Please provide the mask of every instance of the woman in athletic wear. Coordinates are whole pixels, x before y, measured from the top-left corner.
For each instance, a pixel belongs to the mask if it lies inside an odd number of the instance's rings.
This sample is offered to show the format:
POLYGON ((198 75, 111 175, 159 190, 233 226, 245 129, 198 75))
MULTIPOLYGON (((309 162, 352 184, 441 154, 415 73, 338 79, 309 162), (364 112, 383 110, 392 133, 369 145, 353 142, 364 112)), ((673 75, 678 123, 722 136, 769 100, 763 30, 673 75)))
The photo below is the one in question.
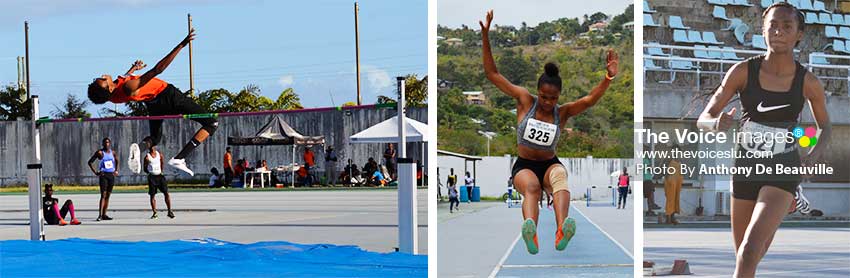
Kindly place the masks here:
POLYGON ((115 177, 119 175, 119 162, 118 157, 111 148, 111 140, 107 137, 102 140, 102 149, 96 151, 91 157, 88 162, 89 167, 95 175, 99 177, 100 198, 99 205, 99 213, 97 221, 106 220, 112 220, 112 218, 106 215, 109 203, 109 199, 113 190, 115 182, 115 177), (99 166, 96 170, 93 164, 98 158, 100 161, 99 166))
MULTIPOLYGON (((201 114, 208 113, 208 111, 183 94, 178 88, 156 77, 167 68, 180 51, 184 47, 194 38, 194 30, 190 30, 189 34, 167 55, 157 63, 155 67, 140 76, 131 75, 146 66, 142 61, 136 61, 126 73, 113 81, 111 75, 103 75, 92 82, 88 88, 88 97, 94 104, 102 104, 108 101, 113 103, 140 102, 144 103, 147 108, 149 115, 154 116, 182 114, 201 114)), ((168 164, 193 176, 193 171, 186 166, 185 158, 199 145, 210 136, 214 134, 218 126, 217 120, 213 118, 191 118, 202 126, 176 156, 168 161, 168 164)), ((154 145, 158 145, 162 138, 162 126, 163 120, 149 120, 150 135, 142 141, 150 141, 154 145)))
POLYGON ((167 205, 167 216, 170 218, 174 218, 175 216, 172 210, 170 196, 165 178, 162 172, 165 163, 163 155, 157 150, 155 145, 148 141, 145 141, 148 151, 146 155, 145 155, 143 168, 148 175, 148 185, 149 189, 148 193, 150 197, 150 203, 153 214, 150 218, 155 220, 158 216, 157 213, 155 196, 158 191, 163 193, 166 205, 167 205))
MULTIPOLYGON (((724 131, 734 127, 735 108, 723 113, 724 108, 737 93, 742 105, 741 127, 738 134, 741 141, 736 147, 737 157, 735 161, 735 167, 753 167, 758 164, 773 168, 778 164, 794 167, 812 165, 820 159, 829 143, 831 135, 831 127, 825 103, 824 88, 817 78, 794 59, 794 47, 803 38, 804 16, 793 6, 784 2, 777 2, 764 10, 762 31, 768 46, 767 54, 754 57, 733 66, 726 75, 720 87, 714 94, 699 118, 698 127, 705 130, 724 131), (773 141, 769 144, 755 144, 755 139, 770 132, 776 134, 786 134, 796 127, 805 102, 809 103, 814 118, 821 133, 817 143, 802 160, 797 148, 797 140, 789 144, 773 141), (753 158, 752 153, 773 154, 767 158, 753 158)), ((755 277, 757 266, 770 246, 775 233, 791 205, 795 190, 802 179, 800 175, 792 174, 755 175, 733 175, 732 188, 731 223, 736 255, 735 277, 755 277)))
POLYGON ((73 203, 69 198, 60 209, 58 205, 59 201, 57 198, 53 198, 52 194, 54 193, 53 186, 52 184, 45 184, 43 203, 43 212, 45 220, 48 225, 58 225, 62 226, 70 224, 64 220, 64 219, 69 212, 71 217, 70 225, 78 225, 82 223, 75 217, 75 211, 73 203))
POLYGON ((486 16, 486 22, 479 22, 482 29, 483 51, 483 64, 487 78, 498 88, 507 95, 516 99, 518 123, 517 129, 518 158, 513 167, 512 174, 517 190, 523 194, 523 214, 522 237, 529 252, 535 255, 538 251, 536 228, 539 212, 537 203, 544 191, 553 194, 557 228, 555 245, 557 250, 564 250, 575 231, 575 221, 568 217, 570 194, 567 184, 567 172, 556 155, 556 147, 562 129, 569 118, 582 112, 596 103, 603 95, 617 72, 618 59, 616 53, 611 50, 607 52, 606 76, 588 95, 569 103, 558 105, 562 83, 557 66, 551 63, 546 64, 545 73, 540 76, 537 83, 537 95, 533 95, 525 88, 513 84, 500 74, 496 67, 491 50, 488 33, 493 17, 492 9, 486 16))
POLYGON ((629 193, 630 178, 627 172, 627 168, 624 167, 621 174, 618 178, 618 192, 619 196, 618 201, 618 209, 626 209, 626 203, 627 197, 629 193))

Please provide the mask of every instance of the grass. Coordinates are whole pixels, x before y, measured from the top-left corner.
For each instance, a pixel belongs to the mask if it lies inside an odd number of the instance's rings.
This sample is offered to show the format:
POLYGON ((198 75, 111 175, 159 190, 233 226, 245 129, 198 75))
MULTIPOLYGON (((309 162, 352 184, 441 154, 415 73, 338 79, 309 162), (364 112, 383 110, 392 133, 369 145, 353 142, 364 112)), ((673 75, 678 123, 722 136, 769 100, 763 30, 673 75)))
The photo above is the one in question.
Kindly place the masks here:
MULTIPOLYGON (((350 187, 338 185, 332 186, 298 187, 294 188, 284 187, 286 188, 275 188, 271 187, 261 188, 211 188, 204 184, 168 184, 169 192, 234 192, 257 191, 318 191, 341 190, 396 190, 396 187, 350 187)), ((81 185, 54 185, 55 194, 82 194, 99 193, 99 186, 81 185)), ((147 192, 149 186, 145 185, 116 185, 113 190, 113 193, 142 193, 147 192)), ((0 188, 0 195, 22 195, 28 193, 28 187, 24 186, 17 186, 13 187, 8 187, 0 188)), ((418 189, 427 189, 427 187, 418 187, 418 189)))

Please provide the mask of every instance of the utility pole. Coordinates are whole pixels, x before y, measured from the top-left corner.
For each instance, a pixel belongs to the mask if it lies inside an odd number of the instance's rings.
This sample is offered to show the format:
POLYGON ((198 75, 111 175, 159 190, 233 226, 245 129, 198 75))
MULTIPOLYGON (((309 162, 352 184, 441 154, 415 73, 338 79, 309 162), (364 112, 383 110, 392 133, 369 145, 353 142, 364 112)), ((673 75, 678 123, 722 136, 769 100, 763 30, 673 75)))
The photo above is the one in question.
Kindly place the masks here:
POLYGON ((361 91, 360 78, 360 72, 359 49, 359 39, 358 16, 359 9, 357 1, 354 4, 355 28, 355 34, 356 56, 356 72, 357 94, 357 104, 358 106, 362 105, 361 91))
MULTIPOLYGON (((192 41, 190 41, 188 47, 189 45, 189 64, 190 86, 190 96, 194 96, 194 92, 193 69, 192 41)), ((188 22, 188 32, 191 32, 192 28, 192 21, 191 14, 187 14, 188 22)))

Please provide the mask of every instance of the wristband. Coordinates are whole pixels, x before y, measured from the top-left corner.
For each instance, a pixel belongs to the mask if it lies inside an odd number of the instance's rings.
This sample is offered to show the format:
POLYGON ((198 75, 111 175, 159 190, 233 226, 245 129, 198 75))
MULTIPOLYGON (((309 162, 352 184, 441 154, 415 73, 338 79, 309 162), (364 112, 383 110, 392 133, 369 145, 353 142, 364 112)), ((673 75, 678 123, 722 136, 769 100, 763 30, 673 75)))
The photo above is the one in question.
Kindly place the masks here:
POLYGON ((613 80, 615 76, 609 76, 607 72, 605 78, 609 81, 613 80))

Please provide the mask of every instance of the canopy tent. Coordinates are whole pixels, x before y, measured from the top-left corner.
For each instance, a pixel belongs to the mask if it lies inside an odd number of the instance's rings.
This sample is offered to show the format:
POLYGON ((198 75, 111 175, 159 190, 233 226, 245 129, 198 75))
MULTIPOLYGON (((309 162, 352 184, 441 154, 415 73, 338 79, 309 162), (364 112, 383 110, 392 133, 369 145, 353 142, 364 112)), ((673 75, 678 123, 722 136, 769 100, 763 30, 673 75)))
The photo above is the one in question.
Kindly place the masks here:
MULTIPOLYGON (((399 140, 398 127, 399 129, 398 118, 394 116, 382 122, 372 126, 349 137, 351 143, 398 143, 399 140)), ((408 142, 427 142, 427 125, 421 122, 405 117, 405 135, 408 142)))
MULTIPOLYGON (((350 143, 399 143, 399 134, 398 129, 399 127, 398 116, 394 116, 386 120, 350 136, 350 143)), ((425 158, 425 144, 428 140, 427 132, 428 126, 423 123, 405 116, 405 130, 406 142, 419 142, 421 152, 425 158)), ((421 165, 421 171, 425 174, 425 159, 421 165)), ((424 183, 424 176, 421 181, 424 183)))
POLYGON ((296 145, 325 145, 325 136, 305 136, 301 134, 289 125, 279 116, 275 116, 253 136, 249 137, 228 137, 227 141, 228 145, 241 146, 255 146, 278 145, 292 145, 292 163, 287 167, 291 173, 291 185, 294 186, 296 166, 295 159, 296 145))
POLYGON ((324 144, 325 140, 324 136, 304 136, 295 130, 282 119, 276 115, 253 136, 249 137, 228 137, 228 145, 235 145, 239 146, 248 145, 315 145, 324 144))

